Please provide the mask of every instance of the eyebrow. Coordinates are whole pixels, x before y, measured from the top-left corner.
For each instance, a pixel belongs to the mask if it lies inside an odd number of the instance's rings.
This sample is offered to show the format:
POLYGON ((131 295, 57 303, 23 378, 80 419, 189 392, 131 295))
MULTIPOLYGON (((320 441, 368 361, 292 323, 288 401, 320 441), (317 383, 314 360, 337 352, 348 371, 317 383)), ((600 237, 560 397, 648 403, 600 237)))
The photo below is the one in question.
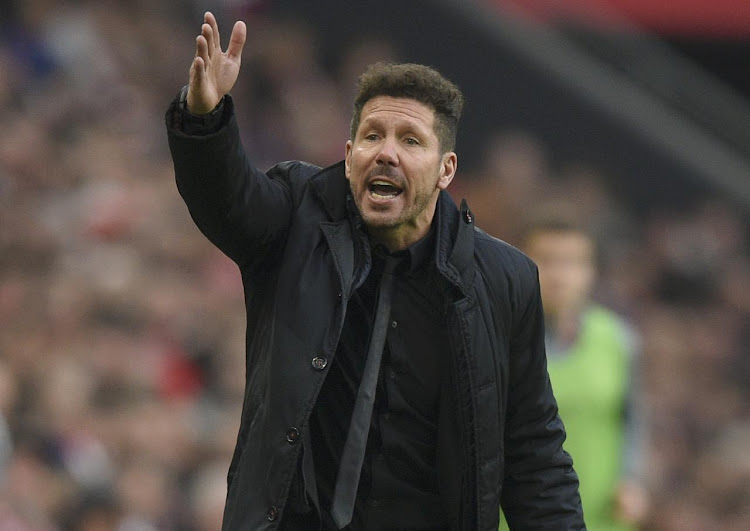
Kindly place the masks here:
MULTIPOLYGON (((423 135, 434 129, 424 124, 419 120, 416 119, 410 120, 403 119, 396 124, 396 128, 399 132, 404 129, 414 132, 416 134, 423 135)), ((365 119, 360 123, 360 128, 364 125, 371 126, 384 126, 387 120, 380 117, 371 115, 365 119)))

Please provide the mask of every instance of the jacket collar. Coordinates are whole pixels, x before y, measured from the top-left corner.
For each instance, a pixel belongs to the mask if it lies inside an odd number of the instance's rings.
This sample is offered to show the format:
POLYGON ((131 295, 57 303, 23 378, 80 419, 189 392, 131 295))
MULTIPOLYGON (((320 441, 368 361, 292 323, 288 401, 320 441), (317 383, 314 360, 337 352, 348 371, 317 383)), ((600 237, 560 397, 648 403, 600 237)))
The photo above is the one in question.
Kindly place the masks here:
POLYGON ((315 174, 310 179, 310 186, 313 192, 322 204, 331 221, 338 221, 347 218, 347 209, 346 204, 349 185, 345 175, 345 160, 322 169, 315 174))
MULTIPOLYGON (((472 267, 474 250, 474 217, 464 199, 458 208, 448 192, 440 191, 436 211, 437 223, 435 261, 437 269, 445 278, 459 289, 465 297, 469 294, 476 270, 472 267)), ((347 208, 347 198, 349 186, 344 173, 344 160, 336 164, 322 169, 310 178, 310 186, 331 221, 343 221, 348 219, 347 208)))
POLYGON ((464 296, 469 294, 474 278, 475 270, 472 266, 474 251, 474 217, 464 199, 459 209, 449 194, 442 190, 439 196, 436 211, 437 223, 437 242, 435 256, 437 270, 460 290, 464 296))

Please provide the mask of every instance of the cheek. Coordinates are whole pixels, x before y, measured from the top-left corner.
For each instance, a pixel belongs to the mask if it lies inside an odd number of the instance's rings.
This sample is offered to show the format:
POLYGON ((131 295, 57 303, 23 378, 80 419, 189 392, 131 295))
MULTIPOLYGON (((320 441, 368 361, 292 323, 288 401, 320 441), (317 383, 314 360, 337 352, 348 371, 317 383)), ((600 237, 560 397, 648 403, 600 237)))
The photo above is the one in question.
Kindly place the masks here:
POLYGON ((349 185, 351 189, 354 193, 358 193, 362 191, 363 187, 363 180, 359 177, 355 171, 351 171, 349 178, 349 185))
POLYGON ((364 166, 363 157, 357 155, 354 151, 350 156, 348 160, 348 177, 353 180, 357 180, 361 178, 364 173, 364 166))

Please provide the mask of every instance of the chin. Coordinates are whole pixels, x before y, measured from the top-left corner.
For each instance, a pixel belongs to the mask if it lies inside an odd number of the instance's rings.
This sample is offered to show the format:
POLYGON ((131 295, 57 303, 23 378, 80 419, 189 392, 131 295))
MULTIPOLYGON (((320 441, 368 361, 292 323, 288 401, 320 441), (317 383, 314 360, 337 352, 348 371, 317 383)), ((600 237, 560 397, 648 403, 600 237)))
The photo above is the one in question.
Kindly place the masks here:
POLYGON ((395 228, 400 224, 397 216, 374 212, 362 213, 363 221, 368 228, 379 229, 384 229, 395 228))

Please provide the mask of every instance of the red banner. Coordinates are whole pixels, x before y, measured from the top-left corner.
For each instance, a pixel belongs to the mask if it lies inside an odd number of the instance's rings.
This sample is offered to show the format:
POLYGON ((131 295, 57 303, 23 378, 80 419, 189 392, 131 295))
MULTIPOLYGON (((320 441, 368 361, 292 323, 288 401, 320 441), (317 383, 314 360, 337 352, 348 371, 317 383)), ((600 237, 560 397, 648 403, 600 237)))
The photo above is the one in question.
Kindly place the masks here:
POLYGON ((630 28, 645 29, 664 34, 740 38, 750 38, 750 0, 487 0, 492 3, 499 4, 521 14, 537 19, 554 23, 574 21, 581 24, 626 30, 630 28))

